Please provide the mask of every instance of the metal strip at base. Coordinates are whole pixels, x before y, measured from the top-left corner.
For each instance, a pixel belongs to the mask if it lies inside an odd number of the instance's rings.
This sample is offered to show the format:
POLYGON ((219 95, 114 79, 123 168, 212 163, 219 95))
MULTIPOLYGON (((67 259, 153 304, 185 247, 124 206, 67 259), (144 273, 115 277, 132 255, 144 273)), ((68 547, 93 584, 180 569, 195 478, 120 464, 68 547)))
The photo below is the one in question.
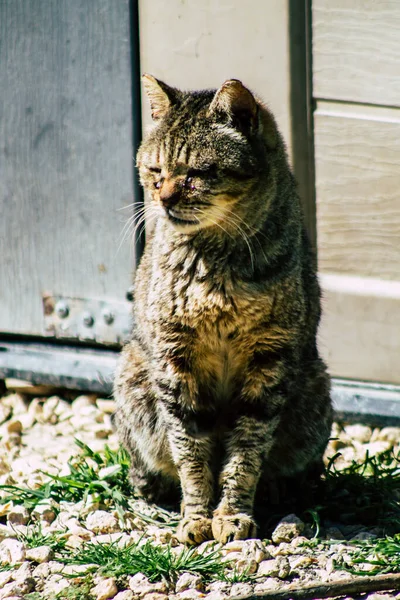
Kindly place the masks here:
POLYGON ((41 384, 58 386, 70 389, 80 389, 108 395, 112 392, 113 375, 118 354, 114 351, 102 349, 80 348, 47 344, 23 342, 0 342, 0 379, 13 378, 28 381, 36 385, 41 384))
MULTIPOLYGON (((0 342, 0 379, 11 378, 18 378, 37 384, 49 384, 72 389, 79 389, 96 392, 109 396, 112 392, 112 383, 118 352, 104 349, 81 348, 57 345, 14 341, 0 342)), ((332 397, 336 419, 340 421, 353 422, 362 422, 377 426, 392 425, 400 425, 400 386, 336 379, 332 379, 332 397)))

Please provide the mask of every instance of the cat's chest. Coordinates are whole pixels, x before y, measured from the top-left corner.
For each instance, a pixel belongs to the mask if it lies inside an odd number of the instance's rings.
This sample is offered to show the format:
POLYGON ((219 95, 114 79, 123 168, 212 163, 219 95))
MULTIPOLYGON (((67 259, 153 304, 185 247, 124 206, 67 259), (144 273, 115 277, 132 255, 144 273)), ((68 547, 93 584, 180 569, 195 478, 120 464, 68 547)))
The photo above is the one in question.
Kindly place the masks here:
POLYGON ((220 399, 227 399, 232 396, 234 390, 246 368, 248 361, 248 357, 247 353, 242 345, 237 343, 225 335, 221 336, 215 331, 206 330, 199 332, 199 336, 194 343, 192 351, 193 366, 197 376, 212 392, 214 396, 220 399))

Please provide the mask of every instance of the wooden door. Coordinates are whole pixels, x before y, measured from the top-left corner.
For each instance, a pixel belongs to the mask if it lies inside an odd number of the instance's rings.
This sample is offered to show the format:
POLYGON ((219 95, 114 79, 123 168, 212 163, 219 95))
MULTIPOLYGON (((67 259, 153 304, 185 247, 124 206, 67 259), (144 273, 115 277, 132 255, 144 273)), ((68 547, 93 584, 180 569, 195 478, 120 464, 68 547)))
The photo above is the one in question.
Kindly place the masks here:
POLYGON ((129 0, 58 0, 54 2, 39 0, 3 0, 0 4, 0 82, 0 332, 39 335, 44 333, 43 295, 105 301, 124 301, 135 261, 134 250, 127 240, 118 248, 123 223, 133 211, 133 207, 117 212, 134 201, 132 132, 136 115, 132 116, 132 76, 136 68, 131 63, 131 20, 129 0))
POLYGON ((318 248, 320 276, 324 294, 323 302, 324 314, 320 335, 320 343, 333 375, 348 378, 400 384, 400 62, 400 3, 396 0, 313 0, 313 93, 317 103, 314 115, 318 248))

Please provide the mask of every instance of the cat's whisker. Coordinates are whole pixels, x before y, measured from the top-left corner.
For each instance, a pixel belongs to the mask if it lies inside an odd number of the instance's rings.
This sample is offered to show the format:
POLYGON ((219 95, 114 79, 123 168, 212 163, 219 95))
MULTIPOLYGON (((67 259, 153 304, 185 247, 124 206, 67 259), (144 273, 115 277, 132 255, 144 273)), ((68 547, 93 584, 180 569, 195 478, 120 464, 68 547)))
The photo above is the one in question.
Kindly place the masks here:
POLYGON ((156 219, 159 215, 158 211, 153 208, 155 207, 149 206, 146 210, 142 217, 136 224, 133 230, 132 235, 132 239, 136 239, 136 235, 138 229, 142 224, 143 226, 139 233, 137 237, 139 237, 142 235, 143 231, 146 226, 146 224, 150 223, 150 219, 152 218, 156 219))
POLYGON ((133 229, 133 239, 136 232, 136 228, 142 224, 145 219, 147 214, 153 207, 144 206, 135 214, 130 217, 125 224, 120 235, 120 242, 117 249, 115 257, 117 256, 122 246, 125 241, 131 234, 133 229))
POLYGON ((137 204, 140 204, 136 202, 132 202, 134 203, 131 203, 125 206, 121 207, 115 210, 120 211, 127 210, 129 208, 133 207, 137 204))
POLYGON ((131 249, 131 257, 135 254, 135 241, 141 237, 146 228, 152 221, 158 217, 157 211, 150 214, 146 214, 142 220, 135 226, 135 230, 132 234, 130 239, 131 249), (141 225, 140 231, 136 234, 137 228, 141 225))
POLYGON ((260 241, 256 235, 260 235, 266 239, 267 239, 267 236, 253 227, 248 224, 238 215, 231 210, 224 208, 229 214, 229 218, 232 219, 232 226, 235 218, 240 222, 235 224, 239 227, 241 226, 242 228, 246 227, 249 231, 253 231, 253 235, 248 238, 250 244, 250 240, 257 242, 264 257, 267 263, 268 260, 265 254, 264 249, 260 241))
POLYGON ((248 248, 250 257, 252 270, 254 271, 254 252, 251 245, 250 240, 246 233, 243 230, 240 225, 235 222, 230 215, 227 217, 225 210, 217 206, 215 208, 220 211, 221 216, 227 223, 229 225, 233 226, 241 236, 248 248))
POLYGON ((224 228, 216 221, 215 221, 209 217, 209 215, 203 210, 196 207, 196 211, 197 210, 203 215, 205 215, 212 224, 219 227, 221 229, 232 239, 233 239, 233 236, 224 228))
POLYGON ((139 218, 139 217, 146 209, 146 207, 142 207, 131 215, 130 215, 125 223, 120 235, 122 235, 123 234, 125 229, 128 225, 131 222, 139 218))
POLYGON ((120 236, 124 237, 127 228, 129 228, 130 224, 141 217, 146 210, 146 207, 142 207, 142 208, 128 218, 123 227, 120 236))

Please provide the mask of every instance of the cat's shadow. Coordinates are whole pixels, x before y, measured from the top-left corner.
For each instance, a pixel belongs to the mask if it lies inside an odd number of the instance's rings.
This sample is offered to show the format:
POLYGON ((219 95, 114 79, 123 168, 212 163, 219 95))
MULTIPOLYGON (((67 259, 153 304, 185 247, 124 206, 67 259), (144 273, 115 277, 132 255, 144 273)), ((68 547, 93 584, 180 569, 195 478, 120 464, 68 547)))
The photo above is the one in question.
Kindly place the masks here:
MULTIPOLYGON (((254 514, 258 529, 257 537, 270 539, 274 529, 281 519, 290 514, 294 514, 305 522, 308 535, 322 531, 326 527, 339 526, 363 526, 371 528, 379 528, 383 533, 390 534, 397 530, 400 517, 400 482, 390 477, 374 480, 357 473, 335 473, 334 478, 330 475, 307 481, 291 478, 272 483, 261 482, 255 499, 254 514)), ((178 492, 173 498, 158 502, 159 506, 175 515, 180 512, 180 500, 178 492)))

